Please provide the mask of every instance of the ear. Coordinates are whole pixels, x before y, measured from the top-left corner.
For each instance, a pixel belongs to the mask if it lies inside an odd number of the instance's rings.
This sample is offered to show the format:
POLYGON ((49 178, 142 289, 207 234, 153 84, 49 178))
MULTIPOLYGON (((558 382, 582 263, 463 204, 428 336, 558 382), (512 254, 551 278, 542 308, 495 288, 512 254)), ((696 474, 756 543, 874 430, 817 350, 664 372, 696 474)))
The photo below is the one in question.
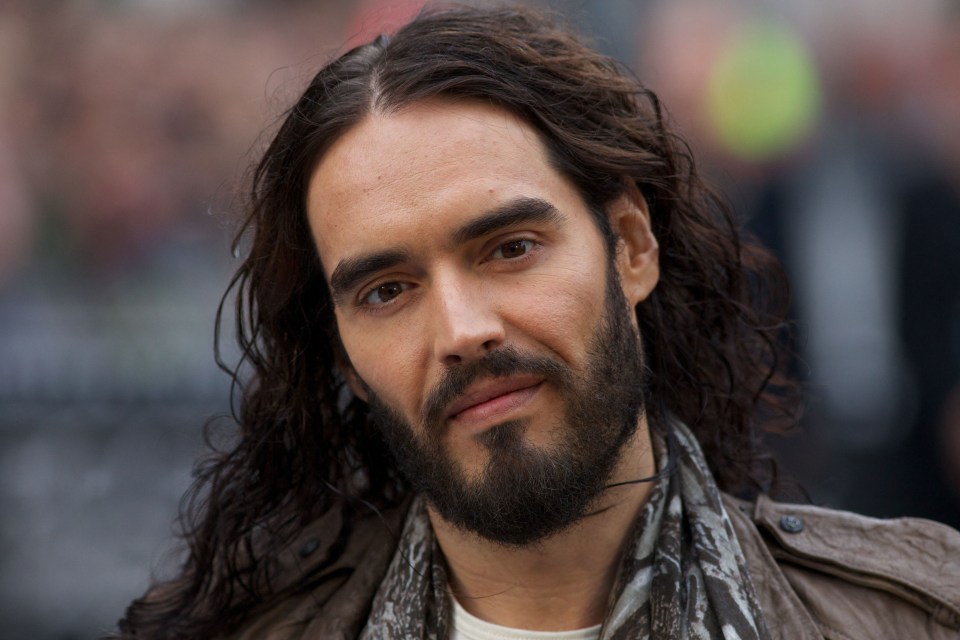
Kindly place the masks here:
POLYGON ((616 256, 616 263, 625 297, 632 307, 647 298, 653 290, 659 279, 659 248, 657 240, 653 234, 649 210, 645 200, 632 180, 628 180, 624 193, 608 206, 606 210, 611 227, 617 237, 616 256))
POLYGON ((334 349, 334 364, 343 376, 348 386, 355 395, 364 402, 368 402, 368 396, 365 384, 359 376, 351 363, 344 347, 338 337, 334 349))

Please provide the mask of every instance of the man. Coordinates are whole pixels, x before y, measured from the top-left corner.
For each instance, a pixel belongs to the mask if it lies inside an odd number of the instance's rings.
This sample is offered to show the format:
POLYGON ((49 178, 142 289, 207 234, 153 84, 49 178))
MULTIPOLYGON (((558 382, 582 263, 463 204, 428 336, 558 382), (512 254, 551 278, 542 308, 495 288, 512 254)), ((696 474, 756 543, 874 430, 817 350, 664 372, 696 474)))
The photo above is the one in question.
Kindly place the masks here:
POLYGON ((960 630, 960 538, 946 527, 915 521, 882 522, 807 506, 779 505, 764 495, 771 472, 756 444, 758 431, 789 421, 794 409, 777 349, 784 288, 772 258, 737 235, 730 213, 701 183, 684 145, 663 127, 657 99, 609 61, 542 17, 522 10, 460 10, 423 15, 397 33, 351 51, 321 70, 285 120, 256 171, 245 232, 250 251, 236 278, 239 339, 253 376, 242 388, 236 445, 202 469, 185 533, 190 552, 180 577, 154 587, 119 623, 123 637, 364 638, 949 638, 960 630))

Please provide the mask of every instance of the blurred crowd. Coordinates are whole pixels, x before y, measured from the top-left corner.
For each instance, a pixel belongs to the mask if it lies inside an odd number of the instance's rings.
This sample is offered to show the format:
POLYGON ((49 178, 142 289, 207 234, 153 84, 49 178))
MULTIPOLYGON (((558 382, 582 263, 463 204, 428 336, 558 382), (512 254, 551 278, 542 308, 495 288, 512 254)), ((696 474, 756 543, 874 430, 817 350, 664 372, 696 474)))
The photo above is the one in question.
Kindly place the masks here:
MULTIPOLYGON (((725 191, 749 228, 782 257, 794 282, 797 366, 809 394, 804 436, 778 444, 788 467, 819 501, 884 516, 920 515, 960 526, 960 4, 946 0, 604 0, 556 0, 547 4, 596 37, 597 46, 624 60, 662 98, 668 118, 689 140, 708 177, 725 191)), ((234 267, 228 246, 239 203, 237 185, 281 114, 324 60, 415 15, 423 0, 206 0, 5 0, 0 5, 0 428, 45 428, 49 409, 87 405, 138 402, 157 407, 199 398, 226 405, 226 381, 212 363, 213 309, 234 267)))
POLYGON ((3 199, 3 259, 0 276, 8 281, 33 263, 53 258, 45 250, 60 252, 69 266, 102 278, 134 267, 180 225, 197 226, 197 215, 237 172, 244 154, 276 105, 270 92, 290 81, 290 66, 334 44, 344 28, 333 5, 252 8, 240 11, 226 3, 180 3, 175 10, 158 3, 38 2, 24 1, 13 7, 7 2, 0 16, 0 117, 3 199))
POLYGON ((641 76, 658 89, 669 111, 752 230, 782 257, 793 281, 799 374, 807 387, 806 440, 781 445, 789 465, 817 498, 882 516, 921 515, 960 526, 960 220, 960 5, 929 1, 778 2, 761 8, 750 3, 683 0, 657 4, 638 28, 637 68, 641 76))

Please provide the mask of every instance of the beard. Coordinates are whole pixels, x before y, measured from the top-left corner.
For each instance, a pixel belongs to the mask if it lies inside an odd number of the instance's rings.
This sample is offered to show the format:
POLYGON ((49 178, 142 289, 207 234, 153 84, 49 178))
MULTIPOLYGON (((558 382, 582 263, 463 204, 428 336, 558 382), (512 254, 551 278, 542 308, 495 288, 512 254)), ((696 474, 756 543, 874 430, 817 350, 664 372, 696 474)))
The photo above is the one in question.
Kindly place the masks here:
POLYGON ((566 528, 584 517, 599 494, 605 489, 625 444, 635 432, 644 402, 644 370, 641 346, 612 261, 608 264, 604 315, 590 341, 584 374, 578 375, 556 357, 523 353, 509 346, 498 347, 479 359, 449 369, 424 404, 419 431, 367 387, 369 418, 377 424, 402 474, 416 491, 422 493, 440 516, 455 527, 503 545, 516 547, 534 544, 566 528), (469 479, 442 441, 447 427, 443 409, 477 380, 520 374, 542 375, 564 401, 557 423, 551 427, 557 441, 547 447, 531 445, 524 436, 529 419, 511 420, 493 426, 476 437, 488 451, 488 460, 480 473, 469 479))

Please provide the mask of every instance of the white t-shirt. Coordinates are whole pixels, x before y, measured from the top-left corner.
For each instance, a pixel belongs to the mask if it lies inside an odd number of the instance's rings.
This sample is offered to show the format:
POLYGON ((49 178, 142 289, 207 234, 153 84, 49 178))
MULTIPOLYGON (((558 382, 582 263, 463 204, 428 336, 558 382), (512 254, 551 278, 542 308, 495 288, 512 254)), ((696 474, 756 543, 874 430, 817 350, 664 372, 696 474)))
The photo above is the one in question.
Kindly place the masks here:
POLYGON ((453 629, 452 640, 598 640, 602 624, 581 629, 569 631, 531 631, 506 627, 484 621, 472 615, 463 608, 455 598, 450 598, 453 600, 452 625, 453 629))

